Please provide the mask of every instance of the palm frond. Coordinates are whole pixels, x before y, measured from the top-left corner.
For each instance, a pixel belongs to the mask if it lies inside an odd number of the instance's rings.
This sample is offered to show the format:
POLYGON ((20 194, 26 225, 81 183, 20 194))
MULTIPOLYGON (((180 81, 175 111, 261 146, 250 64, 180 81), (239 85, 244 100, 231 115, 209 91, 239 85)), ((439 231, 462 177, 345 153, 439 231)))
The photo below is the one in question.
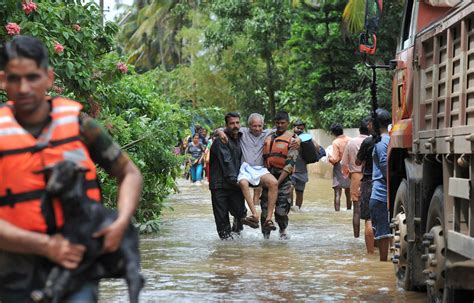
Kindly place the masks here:
POLYGON ((343 15, 343 22, 344 26, 349 32, 353 33, 357 33, 363 30, 364 26, 365 12, 365 6, 366 0, 349 0, 344 10, 343 15))

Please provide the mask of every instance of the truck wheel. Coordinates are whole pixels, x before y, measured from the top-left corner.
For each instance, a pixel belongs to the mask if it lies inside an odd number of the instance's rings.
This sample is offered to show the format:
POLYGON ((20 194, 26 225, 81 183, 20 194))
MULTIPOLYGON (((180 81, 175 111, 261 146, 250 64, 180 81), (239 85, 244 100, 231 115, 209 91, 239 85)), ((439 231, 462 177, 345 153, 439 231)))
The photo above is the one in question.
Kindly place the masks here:
POLYGON ((433 194, 428 212, 426 229, 427 233, 423 237, 424 254, 422 258, 425 262, 425 270, 424 272, 427 276, 426 285, 429 302, 443 302, 444 283, 445 271, 445 262, 446 252, 444 236, 444 221, 443 216, 444 212, 443 193, 442 186, 438 186, 433 194))
POLYGON ((407 234, 406 213, 408 202, 408 188, 407 181, 403 179, 398 188, 395 199, 394 208, 394 215, 391 226, 393 230, 394 240, 394 246, 392 249, 394 253, 392 261, 393 261, 398 284, 401 287, 406 290, 412 290, 413 288, 411 277, 411 264, 409 261, 410 256, 409 253, 409 248, 407 238, 407 234))

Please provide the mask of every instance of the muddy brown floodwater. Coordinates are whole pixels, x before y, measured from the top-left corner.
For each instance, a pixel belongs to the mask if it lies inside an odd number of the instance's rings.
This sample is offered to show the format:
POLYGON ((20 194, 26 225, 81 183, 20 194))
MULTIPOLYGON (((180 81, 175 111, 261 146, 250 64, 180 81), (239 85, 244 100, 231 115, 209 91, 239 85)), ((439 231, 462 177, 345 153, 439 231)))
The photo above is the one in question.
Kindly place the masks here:
MULTIPOLYGON (((219 241, 215 228, 208 186, 193 186, 183 179, 177 182, 182 193, 173 195, 167 204, 170 208, 164 211, 162 229, 158 234, 140 238, 143 273, 146 278, 146 285, 140 296, 141 302, 240 301, 330 301, 407 302, 426 302, 424 293, 407 292, 397 287, 391 262, 378 262, 378 255, 366 255, 363 237, 354 240, 352 233, 352 211, 334 212, 332 201, 333 193, 329 180, 313 178, 307 185, 302 211, 290 213, 289 240, 283 241, 278 239, 278 232, 274 232, 269 240, 264 240, 258 230, 246 227, 240 239, 229 241, 219 241)), ((121 279, 101 282, 100 302, 121 302, 128 301, 126 284, 121 279)))

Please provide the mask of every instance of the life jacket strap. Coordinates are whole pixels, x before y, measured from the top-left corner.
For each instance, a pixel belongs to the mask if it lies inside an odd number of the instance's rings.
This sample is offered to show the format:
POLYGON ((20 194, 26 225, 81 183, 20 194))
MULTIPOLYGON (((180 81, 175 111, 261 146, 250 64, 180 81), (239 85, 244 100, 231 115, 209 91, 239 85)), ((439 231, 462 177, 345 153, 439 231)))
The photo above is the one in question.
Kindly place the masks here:
POLYGON ((287 156, 281 153, 271 153, 266 157, 270 158, 268 157, 274 157, 285 158, 286 160, 287 156))
MULTIPOLYGON (((0 196, 0 207, 8 206, 13 207, 17 203, 27 202, 28 201, 41 199, 46 192, 43 188, 42 190, 37 190, 26 192, 14 194, 7 192, 7 194, 3 196, 0 196)), ((99 183, 95 180, 86 180, 84 183, 84 189, 86 190, 91 189, 100 188, 99 183)))
POLYGON ((53 140, 49 142, 42 143, 32 146, 23 148, 7 150, 0 151, 0 157, 17 154, 28 153, 28 152, 33 153, 39 152, 48 147, 54 147, 73 142, 78 141, 80 140, 80 136, 75 136, 67 138, 66 138, 59 140, 53 140))

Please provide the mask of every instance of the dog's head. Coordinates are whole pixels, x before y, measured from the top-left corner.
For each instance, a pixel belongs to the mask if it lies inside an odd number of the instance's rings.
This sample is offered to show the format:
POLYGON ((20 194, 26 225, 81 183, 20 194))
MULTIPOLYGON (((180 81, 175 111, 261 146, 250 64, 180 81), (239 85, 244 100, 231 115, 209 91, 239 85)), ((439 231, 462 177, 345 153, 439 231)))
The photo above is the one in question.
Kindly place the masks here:
POLYGON ((85 168, 80 166, 74 162, 68 160, 64 160, 52 165, 46 167, 42 170, 41 170, 36 173, 43 173, 49 175, 48 180, 46 187, 46 191, 54 196, 59 195, 63 193, 68 190, 73 189, 76 184, 82 184, 84 174, 88 170, 85 168))

